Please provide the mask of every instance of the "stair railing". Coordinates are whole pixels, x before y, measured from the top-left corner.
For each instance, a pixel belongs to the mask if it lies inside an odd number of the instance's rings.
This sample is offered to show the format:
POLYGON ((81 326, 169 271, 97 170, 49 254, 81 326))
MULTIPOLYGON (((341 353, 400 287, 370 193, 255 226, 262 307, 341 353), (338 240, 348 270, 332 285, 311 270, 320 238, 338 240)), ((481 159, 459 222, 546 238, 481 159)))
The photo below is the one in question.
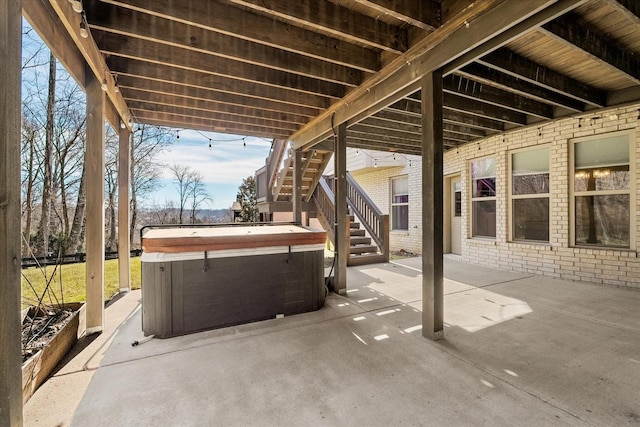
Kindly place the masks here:
MULTIPOLYGON (((347 202, 352 211, 380 249, 385 261, 389 260, 389 215, 384 215, 371 199, 366 194, 351 175, 347 173, 347 202)), ((332 183, 333 178, 323 178, 319 182, 313 195, 313 199, 319 213, 318 218, 329 235, 331 242, 335 244, 334 223, 335 225, 335 201, 332 183)))
POLYGON ((320 179, 316 188, 313 194, 313 200, 315 205, 318 210, 318 219, 322 224, 327 233, 330 240, 335 246, 335 232, 334 228, 335 220, 335 203, 334 194, 329 185, 325 179, 320 179))
POLYGON ((347 182, 347 202, 353 213, 356 216, 378 246, 384 257, 387 262, 389 258, 389 215, 384 215, 351 175, 347 172, 346 176, 347 182))

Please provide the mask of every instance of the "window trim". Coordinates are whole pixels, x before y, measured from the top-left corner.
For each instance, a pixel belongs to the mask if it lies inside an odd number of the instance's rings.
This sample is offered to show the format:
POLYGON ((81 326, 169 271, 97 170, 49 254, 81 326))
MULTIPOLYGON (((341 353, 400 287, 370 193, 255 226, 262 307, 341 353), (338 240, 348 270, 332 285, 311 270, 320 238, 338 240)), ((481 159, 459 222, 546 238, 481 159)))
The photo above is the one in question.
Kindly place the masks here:
POLYGON ((389 227, 391 232, 405 232, 410 229, 409 224, 409 199, 410 201, 409 192, 409 174, 400 175, 394 176, 389 177, 389 206, 390 222, 389 227), (394 195, 393 190, 393 181, 397 179, 401 179, 403 178, 407 180, 407 202, 397 203, 393 202, 394 195), (393 228, 394 221, 393 214, 393 208, 396 206, 407 206, 407 229, 393 228))
POLYGON ((569 182, 569 247, 598 250, 613 250, 632 251, 636 250, 636 157, 635 128, 626 130, 592 135, 568 139, 569 148, 569 166, 568 164, 569 182), (619 136, 627 135, 629 144, 629 164, 630 184, 628 189, 624 190, 606 190, 598 191, 597 195, 629 195, 629 247, 624 247, 584 244, 576 243, 575 228, 576 223, 575 212, 575 200, 577 196, 582 196, 590 194, 584 191, 575 192, 575 145, 578 143, 619 136))
POLYGON ((476 158, 469 160, 468 166, 469 176, 469 209, 470 215, 468 221, 469 234, 472 239, 480 239, 497 241, 498 237, 498 210, 499 206, 498 201, 498 179, 499 153, 496 152, 491 155, 476 158), (474 191, 473 163, 487 159, 493 159, 495 163, 495 196, 489 197, 473 197, 474 191), (496 231, 496 235, 492 237, 488 236, 475 235, 474 233, 473 224, 475 212, 474 211, 474 201, 494 201, 496 205, 496 222, 495 227, 496 231))
POLYGON ((508 151, 507 202, 508 216, 507 214, 508 241, 512 243, 541 244, 550 244, 551 240, 551 234, 552 202, 551 198, 553 182, 553 177, 551 165, 551 144, 542 144, 508 151), (549 171, 549 193, 543 193, 520 195, 513 195, 513 172, 512 168, 513 164, 513 154, 530 151, 535 151, 541 149, 549 149, 549 155, 548 163, 549 171), (549 241, 540 240, 514 239, 513 234, 514 215, 513 200, 522 199, 529 199, 548 197, 549 202, 549 241))

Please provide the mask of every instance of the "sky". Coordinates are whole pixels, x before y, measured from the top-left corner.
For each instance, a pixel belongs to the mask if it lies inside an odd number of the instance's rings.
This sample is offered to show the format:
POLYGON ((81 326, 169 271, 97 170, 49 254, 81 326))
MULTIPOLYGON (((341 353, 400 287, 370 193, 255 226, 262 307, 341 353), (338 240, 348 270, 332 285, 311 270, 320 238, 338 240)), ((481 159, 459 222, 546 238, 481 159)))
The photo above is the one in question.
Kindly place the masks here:
MULTIPOLYGON (((175 139, 170 149, 159 156, 158 160, 167 165, 177 164, 187 166, 201 173, 208 192, 212 201, 202 208, 217 209, 228 209, 236 199, 237 192, 243 178, 254 175, 256 170, 264 166, 271 146, 271 140, 259 138, 181 129, 179 133, 179 139, 175 139), (208 146, 211 138, 211 150, 208 146)), ((152 205, 164 205, 169 201, 178 202, 178 192, 170 171, 167 166, 164 170, 161 181, 162 187, 148 197, 147 204, 152 205)))

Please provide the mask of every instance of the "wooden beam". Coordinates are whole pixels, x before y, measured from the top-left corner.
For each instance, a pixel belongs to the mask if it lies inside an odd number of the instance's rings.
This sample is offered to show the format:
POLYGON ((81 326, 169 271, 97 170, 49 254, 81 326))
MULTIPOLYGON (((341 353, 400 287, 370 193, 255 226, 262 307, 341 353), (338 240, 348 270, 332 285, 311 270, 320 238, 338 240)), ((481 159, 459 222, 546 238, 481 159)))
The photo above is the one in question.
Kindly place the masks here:
POLYGON ((95 30, 94 35, 100 46, 102 52, 106 55, 113 55, 145 61, 156 64, 169 65, 183 69, 208 73, 250 82, 260 83, 280 88, 292 89, 311 94, 334 95, 344 93, 344 86, 336 83, 318 80, 313 78, 283 71, 268 69, 261 66, 224 58, 211 59, 210 55, 133 38, 129 38, 106 32, 95 30))
POLYGON ((286 121, 293 123, 306 123, 318 110, 310 108, 296 107, 289 104, 284 104, 269 101, 251 102, 251 98, 233 94, 210 92, 204 92, 193 88, 167 83, 162 83, 157 85, 151 85, 143 84, 122 86, 121 90, 127 102, 136 100, 168 105, 187 106, 191 108, 223 113, 253 116, 263 118, 286 121))
MULTIPOLYGON (((503 32, 488 40, 480 46, 470 50, 447 64, 443 69, 443 75, 447 75, 475 61, 478 57, 502 47, 513 41, 518 39, 529 32, 535 30, 542 25, 580 6, 589 0, 557 0, 557 1, 535 14, 513 26, 503 32)), ((447 15, 445 3, 451 3, 445 0, 443 4, 443 20, 446 21, 447 15)), ((462 3, 471 7, 473 6, 468 0, 461 0, 462 3)))
POLYGON ((119 136, 118 167, 118 263, 119 285, 120 292, 129 292, 131 288, 130 271, 130 238, 129 234, 130 222, 130 182, 131 134, 128 129, 120 129, 119 136))
MULTIPOLYGON (((419 138, 421 135, 421 127, 408 121, 405 122, 393 120, 387 120, 374 115, 358 123, 360 125, 371 127, 377 132, 384 132, 388 130, 394 131, 405 132, 412 138, 417 136, 419 138)), ((396 116, 402 117, 400 114, 396 116)), ((405 118, 409 118, 409 116, 405 116, 405 118)))
POLYGON ((557 92, 546 89, 542 87, 501 72, 476 63, 473 63, 456 71, 455 74, 465 77, 472 80, 523 96, 542 102, 546 102, 556 106, 561 107, 577 112, 581 112, 585 110, 585 103, 557 92))
POLYGON ((231 36, 138 12, 119 8, 99 2, 93 2, 96 7, 88 10, 93 15, 88 17, 92 31, 96 29, 117 34, 127 43, 132 37, 165 47, 169 46, 173 49, 180 49, 205 55, 199 57, 203 62, 214 61, 219 57, 281 71, 289 72, 335 83, 356 86, 362 82, 364 75, 362 71, 265 45, 258 44, 231 36))
POLYGON ((532 83, 596 107, 604 107, 606 102, 606 93, 603 91, 566 76, 534 62, 515 53, 503 48, 482 57, 477 60, 478 63, 525 81, 532 83))
POLYGON ((137 112, 142 111, 153 113, 164 113, 177 116, 206 119, 224 124, 250 125, 260 127, 265 127, 282 130, 288 132, 292 132, 298 129, 299 125, 282 121, 259 118, 246 115, 242 116, 231 114, 221 113, 217 113, 184 107, 171 105, 154 104, 154 103, 135 101, 130 101, 129 105, 131 109, 137 112))
POLYGON ((499 133, 505 131, 504 123, 500 121, 496 120, 455 111, 450 111, 444 110, 443 115, 445 125, 447 123, 459 126, 466 126, 472 128, 479 129, 489 133, 499 133))
POLYGON ((633 52, 628 52, 618 48, 615 43, 602 33, 599 33, 592 28, 587 28, 578 23, 580 18, 574 14, 568 14, 548 23, 542 27, 545 32, 568 45, 577 47, 587 53, 592 57, 609 65, 615 69, 625 74, 636 84, 640 84, 640 61, 635 56, 633 52))
POLYGON ((227 133, 244 136, 252 136, 268 138, 278 138, 287 139, 290 133, 282 130, 258 126, 244 125, 239 125, 232 123, 225 123, 218 121, 199 118, 188 117, 165 113, 155 112, 150 112, 139 110, 132 110, 138 122, 160 126, 175 127, 189 129, 195 129, 213 132, 227 133))
MULTIPOLYGON (((208 40, 214 37, 200 34, 202 47, 195 48, 188 45, 167 40, 169 36, 161 40, 157 37, 152 38, 138 33, 122 31, 122 34, 103 27, 91 27, 102 51, 113 54, 149 60, 162 64, 181 65, 185 68, 218 73, 225 66, 235 69, 258 68, 264 73, 270 70, 335 84, 355 87, 362 83, 364 75, 361 71, 261 45, 253 45, 249 42, 231 37, 217 34, 221 40, 208 40)), ((189 31, 189 26, 185 28, 179 31, 189 31)), ((155 25, 152 21, 148 25, 155 25)), ((164 30, 170 33, 169 29, 164 30)))
POLYGON ((347 140, 347 127, 346 123, 342 123, 337 126, 337 135, 335 139, 334 158, 334 163, 335 183, 334 187, 335 199, 335 222, 334 226, 335 240, 335 255, 336 259, 335 263, 334 292, 341 295, 346 295, 347 287, 347 281, 346 272, 349 253, 349 238, 348 231, 349 227, 347 202, 347 182, 346 178, 347 170, 346 154, 347 140))
POLYGON ((474 3, 474 7, 468 8, 419 41, 404 54, 392 61, 379 72, 369 79, 303 128, 290 137, 294 148, 308 148, 331 135, 332 123, 349 122, 357 122, 414 92, 420 87, 419 82, 421 77, 436 69, 440 68, 472 49, 482 45, 486 41, 551 5, 554 0, 531 0, 524 2, 506 2, 498 0, 488 0, 474 3))
MULTIPOLYGON (((98 49, 92 34, 85 38, 80 35, 80 24, 83 19, 81 15, 73 10, 71 3, 67 0, 50 0, 50 4, 71 37, 93 74, 99 81, 107 83, 107 95, 125 124, 129 128, 130 111, 120 93, 115 90, 115 82, 108 69, 103 56, 98 49)), ((85 82, 88 82, 87 69, 85 69, 85 82)))
POLYGON ((65 70, 71 75, 80 87, 84 88, 85 82, 85 62, 83 57, 69 34, 63 24, 59 19, 48 0, 22 0, 22 9, 24 17, 35 30, 60 63, 64 66, 65 70))
MULTIPOLYGON (((450 111, 444 110, 444 119, 446 123, 457 125, 457 124, 492 132, 500 132, 504 131, 504 123, 498 120, 474 115, 459 111, 450 111)), ((414 99, 406 98, 387 107, 384 111, 416 117, 420 117, 418 112, 421 108, 420 102, 414 99)))
POLYGON ((628 19, 628 20, 636 25, 640 25, 640 3, 636 0, 604 0, 618 11, 624 14, 628 19))
POLYGON ((442 124, 443 116, 442 71, 437 71, 424 77, 422 83, 423 132, 422 157, 422 274, 422 333, 424 337, 434 340, 441 340, 444 336, 443 237, 444 222, 443 213, 443 145, 442 124))
POLYGON ((231 2, 303 27, 310 28, 326 34, 358 44, 399 54, 407 49, 408 43, 406 32, 398 28, 367 16, 356 14, 346 8, 328 1, 306 0, 282 0, 266 3, 262 0, 230 0, 231 2))
POLYGON ((142 86, 151 90, 159 83, 165 83, 185 86, 203 91, 219 92, 240 95, 261 100, 272 100, 298 106, 322 109, 328 108, 330 104, 330 97, 309 94, 287 89, 280 88, 228 78, 224 78, 220 76, 155 64, 115 57, 106 60, 110 70, 116 74, 119 84, 125 84, 130 87, 137 87, 142 86))
POLYGON ((553 119, 553 106, 519 95, 509 92, 456 75, 450 75, 445 78, 443 84, 444 92, 479 101, 518 112, 546 119, 553 119))
POLYGON ((360 134, 364 138, 369 137, 377 139, 380 141, 385 141, 401 143, 406 142, 413 142, 420 143, 420 134, 406 132, 399 130, 383 129, 368 125, 362 122, 349 127, 349 137, 353 136, 356 134, 360 134))
POLYGON ((272 19, 262 14, 252 13, 230 4, 215 0, 206 1, 192 0, 180 1, 180 8, 169 2, 159 2, 155 0, 103 0, 103 2, 146 13, 159 17, 191 25, 241 39, 296 53, 369 72, 376 72, 380 67, 380 57, 373 49, 366 49, 351 43, 277 20, 272 19))
POLYGON ((421 145, 410 146, 406 145, 400 146, 383 142, 379 142, 374 140, 362 140, 349 138, 347 141, 348 146, 354 148, 373 150, 384 152, 392 152, 402 154, 406 154, 421 155, 421 145))
POLYGON ((0 76, 0 128, 3 134, 0 143, 0 344, 0 426, 21 426, 23 422, 21 336, 21 229, 20 225, 21 213, 21 110, 21 34, 22 23, 20 1, 5 1, 0 3, 0 76))
POLYGON ((444 96, 445 109, 475 115, 482 117, 522 126, 527 125, 527 119, 525 114, 469 98, 464 97, 450 93, 445 93, 444 96))
POLYGON ((104 320, 104 255, 105 247, 104 224, 105 140, 104 111, 106 99, 105 93, 101 88, 101 81, 87 71, 87 82, 86 149, 86 165, 88 172, 86 178, 86 320, 86 334, 101 333, 105 325, 104 320))
POLYGON ((356 2, 376 11, 382 15, 388 15, 400 20, 408 23, 416 27, 431 31, 440 26, 440 21, 441 11, 439 2, 431 0, 422 1, 408 0, 355 0, 356 2))

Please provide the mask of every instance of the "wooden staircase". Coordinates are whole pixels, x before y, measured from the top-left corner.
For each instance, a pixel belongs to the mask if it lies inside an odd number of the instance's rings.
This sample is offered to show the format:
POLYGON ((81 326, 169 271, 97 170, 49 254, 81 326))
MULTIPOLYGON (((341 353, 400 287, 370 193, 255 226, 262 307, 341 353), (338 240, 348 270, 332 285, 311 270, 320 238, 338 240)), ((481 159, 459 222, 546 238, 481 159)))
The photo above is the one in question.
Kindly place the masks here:
MULTIPOLYGON (((302 153, 302 195, 303 201, 308 202, 311 200, 314 190, 324 170, 331 158, 332 152, 324 150, 311 150, 302 153)), ((293 174, 294 176, 293 159, 294 153, 292 149, 287 149, 287 156, 284 160, 283 167, 279 170, 275 184, 272 188, 272 196, 274 201, 291 201, 293 196, 293 174)))
MULTIPOLYGON (((387 262, 389 258, 389 215, 383 215, 375 205, 366 195, 351 176, 347 173, 347 183, 348 203, 350 212, 349 217, 349 257, 346 265, 351 266, 387 262)), ((332 243, 336 245, 334 227, 335 222, 334 197, 333 191, 326 179, 322 178, 319 182, 313 196, 313 200, 316 206, 319 220, 325 229, 332 243)))
MULTIPOLYGON (((347 265, 360 265, 389 261, 389 218, 380 211, 353 178, 347 172, 347 202, 350 210, 349 221, 349 240, 350 252, 347 265)), ((272 212, 290 209, 293 200, 294 152, 285 140, 274 140, 271 151, 264 167, 256 171, 257 195, 260 212, 272 212)), ((332 151, 324 147, 301 153, 302 185, 302 201, 306 203, 311 211, 315 210, 318 219, 325 229, 331 242, 335 245, 335 206, 332 185, 323 178, 322 174, 332 156, 332 151)))

